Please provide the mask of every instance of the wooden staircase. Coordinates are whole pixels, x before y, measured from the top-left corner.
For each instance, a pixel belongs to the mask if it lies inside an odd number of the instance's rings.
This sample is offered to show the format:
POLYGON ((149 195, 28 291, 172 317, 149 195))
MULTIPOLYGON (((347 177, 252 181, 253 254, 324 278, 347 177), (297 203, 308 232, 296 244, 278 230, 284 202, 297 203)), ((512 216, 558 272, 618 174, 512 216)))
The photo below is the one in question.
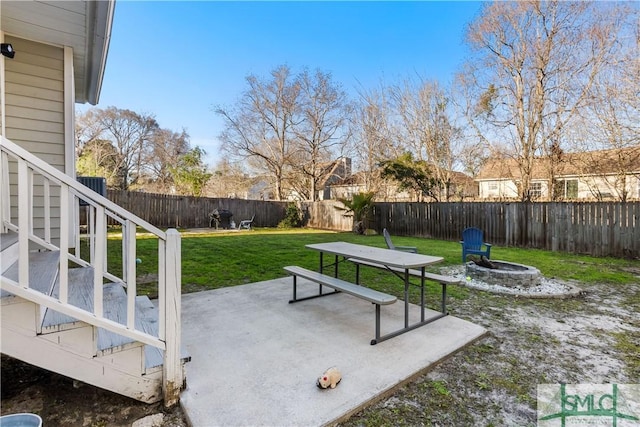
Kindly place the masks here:
MULTIPOLYGON (((145 402, 152 403, 162 399, 162 367, 164 355, 162 350, 74 318, 2 290, 0 291, 2 332, 2 352, 13 357, 75 379, 145 402)), ((59 296, 59 267, 60 257, 58 251, 44 250, 29 253, 29 278, 30 288, 54 298, 59 296)), ((94 272, 92 267, 69 268, 68 280, 69 284, 68 304, 89 312, 93 312, 93 284, 94 272)), ((103 317, 123 325, 127 324, 127 291, 120 283, 105 283, 103 290, 103 317)), ((157 337, 159 314, 157 308, 147 296, 135 296, 135 329, 157 337)), ((17 245, 17 233, 11 232, 0 235, 2 277, 17 282, 18 278, 17 245)), ((182 367, 191 358, 182 352, 182 367)))
POLYGON ((163 231, 112 202, 0 134, 0 291, 1 329, 0 352, 75 379, 147 402, 163 400, 166 407, 175 405, 185 384, 184 363, 190 359, 180 348, 181 326, 181 236, 175 228, 163 231), (155 262, 145 263, 145 272, 157 275, 157 301, 138 294, 137 250, 141 232, 148 247, 156 247, 155 262), (80 207, 87 219, 85 225, 80 226, 80 207))

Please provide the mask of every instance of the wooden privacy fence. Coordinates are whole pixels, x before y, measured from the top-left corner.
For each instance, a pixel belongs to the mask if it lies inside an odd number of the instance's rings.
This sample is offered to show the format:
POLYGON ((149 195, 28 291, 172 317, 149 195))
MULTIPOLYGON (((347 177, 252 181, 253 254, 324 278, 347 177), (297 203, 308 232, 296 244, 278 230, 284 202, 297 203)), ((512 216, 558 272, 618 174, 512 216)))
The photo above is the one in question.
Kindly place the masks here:
POLYGON ((169 195, 119 190, 107 190, 107 197, 115 203, 159 228, 201 228, 210 226, 209 214, 216 209, 227 209, 234 215, 231 219, 238 224, 245 219, 251 219, 255 213, 254 226, 261 227, 275 227, 284 217, 287 202, 282 202, 221 198, 211 198, 169 195))
MULTIPOLYGON (((640 201, 628 202, 544 202, 534 203, 500 202, 402 203, 379 202, 374 204, 368 227, 380 232, 386 227, 392 235, 416 236, 458 241, 464 228, 477 227, 483 230, 487 241, 495 245, 535 248, 573 253, 631 258, 640 258, 640 201)), ((216 209, 227 209, 233 213, 232 220, 238 223, 255 215, 254 225, 258 227, 275 227, 284 218, 288 202, 217 198, 204 198, 109 190, 108 199, 160 228, 176 227, 189 228, 209 227, 209 214, 216 209)), ((350 232, 353 224, 353 218, 346 216, 335 206, 343 206, 339 201, 300 202, 307 227, 350 232)))
POLYGON ((353 220, 352 216, 345 216, 343 211, 335 207, 344 207, 343 203, 333 200, 327 200, 316 202, 303 202, 301 205, 304 212, 305 225, 312 228, 340 231, 351 231, 353 227, 353 220))
MULTIPOLYGON (((379 202, 374 204, 369 227, 379 232, 386 227, 392 235, 417 236, 456 241, 460 239, 462 230, 467 227, 477 227, 483 230, 487 241, 497 245, 535 248, 573 253, 631 258, 640 257, 640 202, 542 202, 538 203, 490 202, 412 203, 395 203, 379 202)), ((308 209, 310 216, 309 225, 313 227, 347 231, 351 229, 353 219, 343 217, 341 212, 335 209, 336 202, 315 202, 308 209)))

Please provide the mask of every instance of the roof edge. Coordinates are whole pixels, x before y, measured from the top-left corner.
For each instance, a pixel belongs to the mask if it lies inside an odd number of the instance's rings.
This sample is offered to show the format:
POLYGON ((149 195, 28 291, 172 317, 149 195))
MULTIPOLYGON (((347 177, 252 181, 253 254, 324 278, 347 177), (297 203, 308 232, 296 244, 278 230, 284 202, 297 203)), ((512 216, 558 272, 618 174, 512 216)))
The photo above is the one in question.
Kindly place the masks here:
POLYGON ((104 76, 110 41, 114 13, 115 11, 115 0, 87 1, 87 50, 88 54, 87 73, 87 86, 85 89, 86 96, 84 100, 76 101, 84 103, 87 102, 93 105, 98 104, 104 76))

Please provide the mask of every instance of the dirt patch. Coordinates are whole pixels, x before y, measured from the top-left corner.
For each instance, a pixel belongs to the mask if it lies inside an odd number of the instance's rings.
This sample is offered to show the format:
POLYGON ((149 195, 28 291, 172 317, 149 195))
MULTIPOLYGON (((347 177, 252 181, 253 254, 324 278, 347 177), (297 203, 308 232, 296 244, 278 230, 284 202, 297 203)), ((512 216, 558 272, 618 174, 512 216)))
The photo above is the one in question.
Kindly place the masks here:
POLYGON ((147 404, 85 384, 77 382, 68 378, 27 364, 18 360, 2 355, 1 364, 1 391, 2 415, 25 412, 39 414, 43 420, 43 425, 47 427, 66 426, 100 427, 113 426, 129 426, 137 420, 153 414, 163 414, 163 426, 188 426, 180 406, 165 411, 162 404, 147 404))
MULTIPOLYGON (((449 306, 452 315, 480 324, 489 330, 489 336, 464 349, 429 372, 399 389, 391 396, 367 408, 344 422, 343 426, 418 425, 511 425, 532 426, 536 424, 536 386, 545 383, 631 383, 640 378, 637 350, 640 345, 640 281, 623 285, 597 285, 576 284, 585 292, 581 297, 570 299, 530 299, 470 289, 464 299, 450 299, 449 306)), ((2 355, 1 367, 2 393, 2 413, 32 412, 41 415, 45 426, 130 426, 134 421, 152 414, 163 413, 162 426, 186 426, 187 422, 180 407, 165 411, 161 404, 149 405, 54 374, 2 355)))

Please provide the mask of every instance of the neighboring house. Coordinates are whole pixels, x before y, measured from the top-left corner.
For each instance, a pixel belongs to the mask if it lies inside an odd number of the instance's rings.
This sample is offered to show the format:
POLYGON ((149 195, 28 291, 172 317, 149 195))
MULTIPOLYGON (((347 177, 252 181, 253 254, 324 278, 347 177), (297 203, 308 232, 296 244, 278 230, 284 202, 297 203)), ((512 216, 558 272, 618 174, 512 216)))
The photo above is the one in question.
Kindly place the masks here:
MULTIPOLYGON (((354 194, 366 191, 366 187, 364 174, 360 172, 352 173, 352 160, 346 157, 342 157, 320 166, 322 170, 317 185, 317 200, 351 199, 354 194)), ((450 201, 473 198, 477 197, 477 186, 472 177, 460 172, 451 171, 450 201)), ((387 181, 382 183, 376 190, 376 200, 393 202, 416 201, 417 197, 413 192, 404 190, 400 191, 396 183, 387 181)), ((245 198, 268 200, 275 196, 269 190, 272 186, 267 177, 257 177, 245 198)), ((292 189, 286 197, 290 201, 305 200, 305 196, 292 189)), ((445 190, 441 189, 441 201, 445 201, 445 190)))
POLYGON ((106 63, 115 4, 113 0, 97 1, 1 1, 0 6, 0 41, 3 45, 0 60, 0 276, 2 312, 0 352, 35 365, 146 402, 164 400, 167 405, 175 404, 184 383, 184 358, 180 352, 180 235, 176 230, 161 231, 77 182, 75 174, 74 103, 97 104, 106 63), (136 294, 136 228, 142 228, 158 240, 158 300, 155 307, 147 297, 136 294), (121 261, 107 261, 107 221, 117 221, 122 227, 121 261), (80 199, 88 205, 89 225, 82 235, 78 220, 80 199))
MULTIPOLYGON (((341 181, 351 174, 351 158, 341 157, 333 161, 324 163, 318 165, 318 180, 315 187, 316 195, 316 200, 324 200, 330 197, 330 186, 333 184, 341 181)), ((303 194, 295 189, 291 189, 286 196, 287 200, 293 201, 308 200, 307 194, 303 194)))
MULTIPOLYGON (((354 194, 362 193, 366 191, 365 177, 363 172, 357 172, 329 186, 326 191, 328 195, 327 199, 344 199, 348 200, 352 199, 354 194)), ((375 201, 387 201, 391 202, 398 201, 406 201, 416 199, 410 192, 404 191, 399 191, 397 185, 392 183, 383 182, 376 190, 375 201)))
POLYGON ((318 200, 331 199, 331 186, 341 182, 352 174, 352 162, 350 158, 342 157, 324 166, 324 170, 317 189, 318 193, 318 200))
MULTIPOLYGON (((564 153, 554 165, 555 175, 553 186, 556 194, 555 200, 627 200, 640 198, 640 147, 630 147, 632 148, 605 150, 577 153, 564 153)), ((479 199, 519 199, 517 184, 522 177, 515 159, 501 158, 499 159, 490 159, 484 166, 476 178, 479 188, 479 199)), ((551 200, 551 185, 550 175, 552 164, 548 158, 535 158, 532 167, 530 192, 532 200, 551 200)))
MULTIPOLYGON (((464 173, 456 171, 451 171, 450 196, 450 201, 458 201, 477 198, 478 193, 478 186, 472 177, 464 173)), ((444 194, 441 194, 441 201, 444 201, 444 194)))
POLYGON ((361 193, 366 191, 364 172, 357 172, 347 176, 341 180, 334 182, 325 189, 323 196, 323 200, 351 199, 354 194, 361 193))
MULTIPOLYGON (((325 191, 326 199, 351 199, 354 194, 366 191, 365 179, 362 171, 348 176, 342 180, 331 185, 325 191)), ((450 201, 457 201, 476 197, 477 193, 477 186, 471 177, 463 173, 455 171, 451 171, 450 196, 450 201)), ((405 190, 400 191, 396 182, 384 181, 376 190, 376 200, 390 202, 410 202, 417 201, 417 196, 412 192, 405 190)), ((445 201, 446 197, 445 190, 441 188, 440 195, 440 201, 445 201)))

